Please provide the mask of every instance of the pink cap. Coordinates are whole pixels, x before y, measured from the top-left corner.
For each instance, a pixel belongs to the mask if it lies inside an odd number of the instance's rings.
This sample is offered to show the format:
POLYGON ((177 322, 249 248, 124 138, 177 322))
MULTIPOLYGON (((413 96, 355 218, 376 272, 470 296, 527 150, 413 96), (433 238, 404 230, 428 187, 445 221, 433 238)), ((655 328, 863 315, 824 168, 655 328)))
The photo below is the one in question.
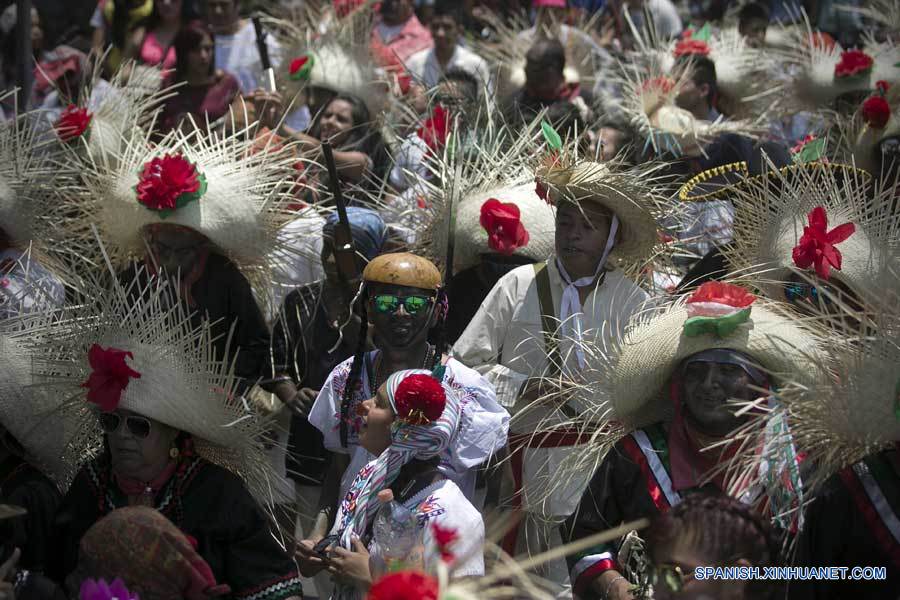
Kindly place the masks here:
POLYGON ((550 7, 561 8, 566 8, 567 4, 566 0, 532 0, 532 8, 550 7))

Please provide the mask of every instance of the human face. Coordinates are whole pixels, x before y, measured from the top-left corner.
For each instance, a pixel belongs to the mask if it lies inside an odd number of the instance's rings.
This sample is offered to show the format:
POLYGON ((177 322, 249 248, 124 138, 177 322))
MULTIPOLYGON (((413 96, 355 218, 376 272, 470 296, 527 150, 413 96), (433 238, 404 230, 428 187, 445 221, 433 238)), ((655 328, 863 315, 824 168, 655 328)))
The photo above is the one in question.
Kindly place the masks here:
POLYGON ((204 36, 198 47, 189 51, 187 63, 188 73, 188 77, 201 78, 210 74, 215 50, 213 39, 209 36, 204 36))
POLYGON ((155 0, 154 6, 156 7, 160 20, 164 22, 176 22, 180 20, 182 11, 182 0, 155 0))
POLYGON ((653 588, 655 600, 737 600, 743 597, 742 591, 743 586, 740 582, 730 581, 720 581, 709 579, 698 579, 694 577, 695 568, 699 566, 716 566, 713 561, 701 557, 694 551, 682 548, 682 544, 675 544, 675 548, 654 548, 652 552, 653 560, 651 567, 654 571, 655 581, 653 588))
POLYGON ((340 99, 336 99, 330 102, 321 116, 320 123, 320 141, 330 141, 333 146, 339 147, 346 142, 351 130, 354 126, 352 111, 352 106, 349 102, 340 99))
POLYGON ((687 78, 675 100, 677 106, 692 113, 696 118, 705 119, 708 117, 709 107, 707 100, 710 89, 708 84, 697 84, 691 78, 687 78))
POLYGON ((555 250, 572 280, 595 274, 609 236, 611 217, 608 212, 590 202, 585 202, 580 206, 571 202, 562 202, 557 210, 555 236, 555 250))
POLYGON ((406 22, 412 16, 413 8, 411 0, 383 0, 381 4, 380 13, 383 21, 386 25, 391 26, 399 25, 406 22))
POLYGON ((743 37, 748 46, 755 48, 761 48, 765 46, 765 40, 768 24, 766 21, 759 19, 753 19, 743 25, 739 30, 740 35, 743 37))
POLYGON ((31 10, 31 32, 30 34, 33 52, 38 52, 42 50, 44 39, 44 34, 38 11, 34 7, 31 10))
POLYGON ((233 32, 239 20, 238 0, 205 0, 205 13, 208 24, 215 34, 229 34, 233 32))
POLYGON ((169 453, 174 444, 178 431, 157 421, 145 418, 128 410, 118 410, 111 414, 119 416, 119 426, 113 431, 106 434, 112 460, 112 468, 118 474, 142 481, 151 481, 161 473, 170 459, 169 453), (137 436, 127 422, 129 417, 133 418, 135 425, 146 420, 149 425, 146 437, 141 437, 144 431, 139 428, 137 436))
POLYGON ((429 25, 434 43, 436 51, 440 53, 449 53, 456 46, 460 33, 458 25, 453 17, 449 15, 438 15, 433 17, 429 25))
POLYGON ((604 162, 612 160, 619 152, 622 148, 624 141, 624 136, 623 132, 617 129, 609 127, 601 127, 598 133, 598 151, 597 156, 600 162, 604 162))
POLYGON ((180 272, 182 275, 190 271, 198 257, 205 240, 202 236, 186 228, 158 225, 147 230, 146 235, 151 252, 158 265, 170 276, 174 276, 180 272))
POLYGON ((549 100, 557 97, 565 81, 562 73, 551 67, 546 67, 528 60, 525 67, 526 81, 526 87, 529 94, 536 98, 549 100))
POLYGON ((682 393, 683 405, 686 409, 688 418, 700 431, 709 435, 726 435, 740 425, 745 418, 735 416, 735 408, 728 405, 729 400, 749 400, 755 395, 750 388, 750 377, 741 366, 728 363, 696 361, 688 363, 684 370, 682 380, 682 393))
POLYGON ((362 402, 358 407, 357 413, 363 420, 359 435, 359 444, 373 455, 378 456, 384 452, 391 444, 391 427, 395 417, 387 396, 385 383, 379 389, 376 397, 362 402))
POLYGON ((377 346, 392 349, 402 349, 424 342, 432 325, 435 313, 433 300, 422 310, 414 314, 409 313, 405 300, 410 296, 434 298, 434 291, 396 285, 372 284, 368 292, 368 314, 375 331, 377 346), (397 297, 400 301, 396 311, 380 311, 376 305, 375 297, 384 295, 397 297))
MULTIPOLYGON (((341 283, 341 279, 334 251, 334 243, 332 238, 324 236, 321 257, 322 264, 326 279, 330 284, 335 285, 341 283)), ((363 257, 357 254, 356 259, 356 270, 357 276, 348 282, 353 291, 359 286, 361 274, 365 268, 366 262, 363 257)))

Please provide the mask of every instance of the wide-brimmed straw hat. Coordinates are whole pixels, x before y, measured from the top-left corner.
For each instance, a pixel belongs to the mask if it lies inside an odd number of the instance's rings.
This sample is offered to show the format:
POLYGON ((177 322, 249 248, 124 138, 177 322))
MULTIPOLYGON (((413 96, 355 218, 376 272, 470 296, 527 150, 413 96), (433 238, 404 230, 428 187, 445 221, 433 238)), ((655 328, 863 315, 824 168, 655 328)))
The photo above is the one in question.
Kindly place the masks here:
POLYGON ((251 282, 267 273, 276 250, 290 251, 276 233, 289 217, 288 205, 294 200, 290 195, 294 158, 283 148, 257 149, 247 131, 224 137, 187 134, 175 130, 153 145, 133 136, 115 161, 88 163, 75 190, 64 190, 60 199, 79 213, 72 236, 85 255, 102 265, 92 228, 95 224, 115 267, 119 267, 145 255, 144 229, 151 225, 181 226, 201 234, 234 263, 251 282))
POLYGON ((155 279, 141 289, 125 288, 116 283, 109 289, 84 290, 87 304, 53 313, 32 322, 22 343, 30 354, 34 387, 56 401, 56 411, 78 420, 79 436, 70 443, 70 451, 65 453, 72 476, 84 461, 100 448, 101 432, 95 411, 128 410, 191 435, 197 455, 238 475, 263 505, 269 504, 275 477, 263 448, 263 426, 238 393, 233 364, 216 358, 211 324, 205 321, 195 328, 181 303, 171 301, 172 286, 163 280, 155 279))
POLYGON ((867 172, 849 165, 815 161, 777 169, 768 164, 760 176, 746 177, 717 191, 714 196, 727 198, 735 204, 734 243, 722 249, 732 268, 749 278, 772 299, 785 300, 784 285, 793 273, 818 276, 822 279, 838 279, 870 307, 885 300, 881 288, 888 271, 899 256, 893 248, 900 222, 890 211, 885 189, 872 201, 871 177, 867 172), (815 259, 808 261, 806 255, 817 250, 828 253, 831 260, 815 259))

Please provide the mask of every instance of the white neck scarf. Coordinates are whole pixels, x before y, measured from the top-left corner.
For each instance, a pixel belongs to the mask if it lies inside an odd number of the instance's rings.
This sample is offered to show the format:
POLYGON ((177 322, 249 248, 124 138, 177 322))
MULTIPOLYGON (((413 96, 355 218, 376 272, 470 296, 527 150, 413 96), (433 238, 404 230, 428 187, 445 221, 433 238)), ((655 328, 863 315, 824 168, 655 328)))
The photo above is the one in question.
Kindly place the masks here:
POLYGON ((575 351, 579 368, 583 369, 586 365, 582 344, 582 317, 583 309, 577 289, 590 285, 597 277, 603 268, 614 245, 619 223, 617 216, 613 215, 610 226, 609 235, 604 251, 593 275, 585 276, 573 282, 562 262, 557 258, 556 263, 563 280, 566 284, 561 301, 560 318, 564 337, 575 341, 575 351))

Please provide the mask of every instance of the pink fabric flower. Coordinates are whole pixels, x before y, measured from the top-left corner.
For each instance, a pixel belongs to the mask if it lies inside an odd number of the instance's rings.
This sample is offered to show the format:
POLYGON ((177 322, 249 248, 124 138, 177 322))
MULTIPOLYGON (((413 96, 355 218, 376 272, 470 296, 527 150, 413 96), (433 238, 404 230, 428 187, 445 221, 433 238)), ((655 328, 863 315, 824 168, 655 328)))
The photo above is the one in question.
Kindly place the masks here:
POLYGON ((804 227, 804 231, 797 245, 793 248, 792 255, 794 264, 801 269, 806 269, 813 265, 818 276, 825 280, 829 280, 831 267, 841 271, 842 259, 841 253, 835 246, 849 238, 855 231, 855 225, 851 223, 842 224, 829 231, 827 230, 828 224, 826 212, 824 208, 820 206, 813 209, 808 216, 809 224, 804 227))
POLYGON ((93 115, 85 108, 78 107, 77 105, 71 104, 63 111, 55 126, 57 134, 62 142, 67 142, 76 138, 84 134, 91 122, 93 115))
POLYGON ((141 374, 130 368, 126 362, 126 358, 133 358, 133 353, 115 348, 104 349, 97 344, 93 344, 88 353, 88 359, 92 372, 88 379, 80 386, 88 389, 87 400, 99 406, 102 411, 107 412, 115 410, 118 406, 122 395, 131 379, 141 379, 141 374))
POLYGON ((120 578, 115 578, 111 584, 102 579, 96 580, 90 579, 86 579, 82 582, 79 593, 79 600, 139 600, 139 596, 130 592, 120 578))

